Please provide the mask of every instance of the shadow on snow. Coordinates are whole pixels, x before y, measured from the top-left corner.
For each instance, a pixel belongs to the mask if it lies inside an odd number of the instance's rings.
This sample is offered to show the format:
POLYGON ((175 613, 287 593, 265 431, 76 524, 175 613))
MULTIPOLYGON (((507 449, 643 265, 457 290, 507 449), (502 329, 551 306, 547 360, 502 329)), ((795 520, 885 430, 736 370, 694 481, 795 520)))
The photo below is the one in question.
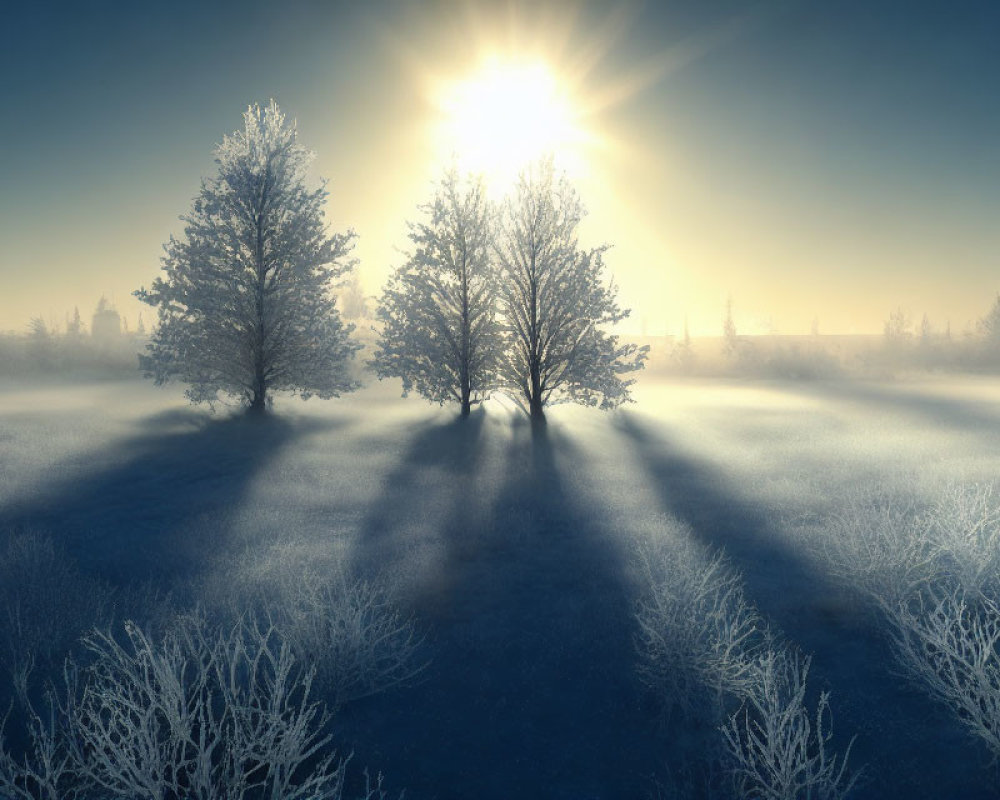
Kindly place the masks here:
POLYGON ((34 498, 13 504, 0 514, 0 528, 36 529, 48 532, 77 559, 85 571, 117 583, 139 580, 166 581, 195 574, 215 559, 227 543, 228 523, 243 499, 250 483, 279 451, 316 426, 328 427, 331 423, 300 419, 233 417, 216 419, 197 412, 177 410, 151 416, 139 423, 148 432, 115 444, 114 467, 86 477, 69 479, 40 489, 34 498))
POLYGON ((849 762, 855 769, 867 763, 867 776, 855 796, 877 798, 995 797, 983 784, 987 781, 986 752, 954 722, 948 712, 919 693, 894 672, 889 646, 845 592, 794 550, 772 523, 774 511, 744 499, 722 471, 678 449, 661 429, 624 413, 616 422, 641 467, 653 478, 660 496, 661 510, 687 524, 695 538, 713 549, 723 549, 741 574, 748 598, 781 633, 814 657, 810 677, 813 708, 819 689, 830 690, 838 750, 843 750, 850 735, 859 734, 849 762))
POLYGON ((640 706, 641 693, 636 683, 631 593, 620 554, 563 491, 560 465, 579 456, 557 429, 533 429, 525 419, 513 417, 509 428, 474 418, 438 427, 416 437, 363 529, 376 556, 362 550, 361 561, 376 562, 388 553, 402 558, 417 545, 396 539, 391 522, 404 510, 417 515, 436 499, 427 497, 422 470, 438 471, 440 480, 453 481, 446 508, 433 508, 441 536, 436 565, 414 557, 409 564, 433 573, 418 581, 413 603, 432 624, 428 650, 432 660, 425 682, 402 695, 375 697, 344 711, 341 720, 360 759, 378 766, 415 797, 458 798, 634 798, 646 795, 661 756, 654 717, 640 706), (482 474, 497 476, 498 486, 482 486, 482 474))
POLYGON ((1000 406, 972 400, 964 400, 925 393, 907 387, 906 382, 897 386, 859 380, 849 381, 832 381, 814 385, 790 383, 783 387, 788 391, 817 397, 821 400, 827 401, 833 397, 848 402, 861 404, 867 407, 880 406, 890 412, 920 418, 937 426, 970 431, 979 435, 1000 433, 1000 406))

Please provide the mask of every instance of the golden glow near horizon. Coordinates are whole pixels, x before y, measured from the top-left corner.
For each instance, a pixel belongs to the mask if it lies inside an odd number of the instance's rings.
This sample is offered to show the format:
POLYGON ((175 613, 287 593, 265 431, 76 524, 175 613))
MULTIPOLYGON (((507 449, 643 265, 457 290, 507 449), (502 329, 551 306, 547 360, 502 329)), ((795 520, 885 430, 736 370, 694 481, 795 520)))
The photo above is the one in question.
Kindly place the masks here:
MULTIPOLYGON (((506 195, 523 164, 549 152, 578 190, 587 213, 579 231, 582 248, 611 244, 605 261, 631 314, 620 330, 682 336, 686 318, 691 335, 719 335, 730 295, 739 333, 808 333, 817 318, 821 333, 880 333, 888 313, 902 305, 917 322, 925 311, 936 329, 973 330, 998 289, 995 265, 998 196, 981 168, 989 103, 971 102, 982 89, 971 60, 962 66, 931 48, 900 49, 926 79, 935 63, 969 91, 967 102, 921 118, 928 135, 912 136, 915 97, 887 89, 907 85, 901 66, 867 51, 864 68, 885 81, 885 97, 858 96, 820 24, 802 29, 810 47, 783 41, 782 2, 673 13, 667 3, 429 2, 361 5, 346 18, 338 4, 313 4, 289 16, 273 47, 249 57, 241 28, 226 31, 221 48, 211 27, 189 29, 192 52, 228 54, 214 67, 217 80, 187 84, 209 61, 178 62, 141 17, 116 15, 116 21, 151 49, 151 58, 132 65, 150 92, 138 92, 115 58, 78 70, 73 48, 47 48, 61 72, 27 77, 16 86, 25 109, 48 109, 33 133, 20 131, 23 154, 5 174, 0 329, 24 333, 35 315, 60 330, 76 305, 86 320, 104 293, 133 324, 144 308, 130 293, 158 276, 163 241, 184 231, 176 216, 188 210, 201 178, 213 175, 212 146, 236 127, 247 102, 275 99, 299 123, 303 144, 317 153, 313 176, 330 179, 326 221, 335 232, 352 226, 359 234, 357 274, 365 294, 377 296, 410 247, 409 228, 445 166, 483 173, 495 201, 506 195), (85 97, 98 84, 106 101, 82 105, 68 125, 55 125, 66 98, 45 81, 58 73, 74 96, 85 97), (101 115, 114 109, 113 131, 101 115), (304 63, 317 80, 302 81, 304 63)), ((858 30, 820 4, 815 17, 836 28, 847 53, 858 30)), ((269 12, 247 17, 264 32, 274 27, 269 12)), ((77 47, 70 31, 51 31, 77 47)))
POLYGON ((583 147, 588 138, 582 129, 567 86, 544 61, 505 60, 494 57, 486 59, 472 75, 439 85, 435 101, 441 117, 435 133, 442 160, 453 160, 461 170, 483 174, 493 191, 505 189, 527 164, 547 154, 555 154, 559 168, 577 175, 585 168, 583 147))

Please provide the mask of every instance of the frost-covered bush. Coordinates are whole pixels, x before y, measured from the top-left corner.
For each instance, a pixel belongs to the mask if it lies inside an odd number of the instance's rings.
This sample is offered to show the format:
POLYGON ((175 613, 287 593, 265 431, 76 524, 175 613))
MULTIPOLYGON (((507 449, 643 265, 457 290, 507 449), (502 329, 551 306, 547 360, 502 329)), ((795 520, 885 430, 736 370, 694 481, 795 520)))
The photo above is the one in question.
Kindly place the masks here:
POLYGON ((88 629, 104 621, 110 612, 110 591, 102 585, 84 576, 69 557, 58 548, 50 536, 41 531, 8 531, 0 537, 0 667, 5 674, 0 677, 0 685, 9 686, 23 707, 28 701, 29 688, 38 684, 37 678, 53 670, 58 671, 58 665, 74 642, 88 629))
POLYGON ((832 734, 828 721, 830 713, 828 692, 821 693, 814 716, 806 706, 806 683, 811 659, 790 648, 771 648, 759 655, 754 664, 756 679, 743 709, 732 716, 723 728, 736 797, 758 800, 834 800, 848 797, 858 777, 847 772, 850 744, 842 759, 829 750, 832 734))
POLYGON ((45 696, 42 711, 38 712, 26 697, 22 705, 26 715, 27 738, 22 752, 17 757, 9 751, 4 735, 9 713, 0 726, 0 798, 7 800, 73 800, 86 797, 93 784, 78 770, 78 754, 71 745, 73 734, 69 727, 72 716, 68 711, 67 698, 73 698, 75 691, 75 672, 69 667, 66 674, 66 692, 60 696, 51 685, 45 696))
POLYGON ((737 797, 764 800, 831 800, 848 796, 857 778, 846 771, 850 747, 841 760, 829 747, 829 694, 822 693, 814 716, 805 707, 806 681, 810 662, 794 649, 779 645, 758 612, 745 598, 740 575, 720 553, 712 554, 694 545, 677 529, 674 537, 639 546, 637 562, 643 593, 637 606, 639 669, 643 681, 670 702, 690 712, 696 701, 710 695, 719 723, 727 703, 739 703, 743 707, 721 727, 729 770, 737 797))
POLYGON ((310 799, 341 797, 344 764, 329 747, 331 737, 323 731, 330 716, 312 697, 312 673, 303 670, 273 627, 245 618, 228 630, 211 628, 200 615, 182 616, 164 638, 155 642, 136 625, 128 622, 120 640, 109 632, 93 632, 84 642, 92 657, 71 723, 80 772, 115 797, 147 797, 155 800, 276 797, 310 799))
POLYGON ((740 576, 721 553, 706 555, 691 544, 667 544, 662 541, 657 544, 645 543, 638 548, 637 560, 644 591, 637 605, 639 672, 644 682, 663 697, 667 704, 676 704, 688 711, 703 690, 709 690, 720 704, 725 695, 745 696, 750 686, 754 654, 766 636, 765 627, 756 611, 745 599, 740 576))
POLYGON ((947 704, 966 728, 985 742, 995 757, 1000 757, 1000 502, 992 484, 955 485, 948 486, 925 507, 896 502, 884 491, 872 493, 865 502, 849 501, 828 522, 824 531, 831 566, 840 577, 869 596, 881 611, 901 670, 931 696, 947 704))
POLYGON ((263 551, 249 549, 235 564, 224 585, 212 584, 199 591, 222 616, 239 616, 249 608, 272 621, 303 666, 316 669, 315 687, 331 707, 415 681, 427 665, 422 656, 422 638, 413 619, 401 611, 391 593, 389 582, 379 577, 365 578, 355 575, 339 556, 317 555, 310 547, 288 541, 263 551))
POLYGON ((322 577, 312 572, 305 572, 291 590, 284 593, 279 602, 267 605, 270 616, 282 631, 297 658, 303 663, 315 667, 318 686, 336 705, 413 682, 427 665, 420 657, 421 638, 412 620, 399 611, 380 582, 353 578, 339 570, 322 577))
POLYGON ((876 603, 883 610, 893 609, 910 598, 934 576, 935 569, 931 543, 932 521, 910 498, 880 486, 843 499, 837 509, 820 524, 818 548, 828 569, 843 582, 876 603))
MULTIPOLYGON (((341 800, 347 759, 338 758, 331 744, 330 713, 312 692, 314 671, 301 666, 275 627, 250 615, 227 627, 211 625, 201 612, 179 616, 164 636, 155 638, 130 621, 120 634, 97 629, 82 640, 89 659, 82 669, 68 661, 62 693, 50 691, 45 715, 29 709, 30 746, 22 757, 13 757, 0 738, 0 797, 11 800, 56 800, 60 798, 105 798, 167 800, 266 800, 341 800)), ((363 799, 384 799, 381 776, 371 780, 366 772, 363 799)))
POLYGON ((931 502, 921 505, 911 497, 878 486, 840 501, 839 508, 821 524, 819 547, 829 568, 847 584, 861 591, 888 613, 916 598, 928 587, 944 582, 958 581, 967 591, 996 595, 1000 588, 1000 500, 991 484, 952 485, 944 487, 931 502))
POLYGON ((892 616, 893 627, 892 634, 897 660, 905 672, 931 695, 949 706, 969 731, 984 741, 995 758, 1000 758, 1000 609, 995 601, 976 594, 969 598, 961 585, 927 591, 915 606, 900 606, 892 616))
POLYGON ((954 484, 946 487, 935 501, 927 514, 931 556, 937 576, 958 581, 967 592, 984 594, 994 598, 1000 597, 1000 498, 992 484, 954 484))

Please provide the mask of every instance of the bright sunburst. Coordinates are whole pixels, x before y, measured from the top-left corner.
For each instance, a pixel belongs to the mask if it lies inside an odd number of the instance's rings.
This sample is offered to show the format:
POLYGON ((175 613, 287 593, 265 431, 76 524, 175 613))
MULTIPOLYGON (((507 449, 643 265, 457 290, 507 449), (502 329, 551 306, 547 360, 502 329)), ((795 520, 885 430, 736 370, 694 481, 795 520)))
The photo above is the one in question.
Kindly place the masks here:
POLYGON ((471 77, 445 85, 441 90, 438 103, 441 114, 440 143, 447 156, 456 158, 463 169, 482 173, 493 183, 507 184, 526 163, 552 152, 564 168, 578 168, 581 157, 580 147, 585 136, 577 126, 569 92, 543 62, 513 63, 495 59, 487 62, 471 77))

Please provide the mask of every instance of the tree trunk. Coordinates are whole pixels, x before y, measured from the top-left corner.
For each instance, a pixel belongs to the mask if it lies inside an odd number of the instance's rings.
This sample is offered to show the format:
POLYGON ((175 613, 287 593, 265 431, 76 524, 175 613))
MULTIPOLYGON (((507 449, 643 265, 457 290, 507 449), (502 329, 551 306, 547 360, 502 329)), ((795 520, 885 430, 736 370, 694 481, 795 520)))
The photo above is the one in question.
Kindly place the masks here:
POLYGON ((530 418, 533 425, 546 425, 546 420, 542 404, 539 398, 532 397, 529 406, 530 418))
POLYGON ((266 398, 266 386, 262 381, 254 387, 254 392, 247 412, 254 415, 261 415, 265 413, 267 409, 266 398))
POLYGON ((462 418, 468 417, 471 411, 471 381, 469 377, 469 372, 467 368, 467 361, 462 366, 460 379, 461 413, 462 418))
POLYGON ((530 380, 529 395, 529 414, 532 424, 536 426, 545 425, 545 417, 542 404, 540 339, 538 321, 538 289, 536 279, 536 271, 535 252, 531 254, 530 283, 530 326, 528 334, 529 356, 529 376, 530 380))
POLYGON ((460 366, 461 419, 465 419, 469 416, 471 409, 470 338, 468 262, 463 241, 461 268, 461 331, 460 366))
POLYGON ((266 339, 265 318, 266 267, 264 259, 264 219, 263 210, 266 200, 266 195, 262 195, 259 201, 258 211, 255 218, 256 236, 255 264, 256 274, 255 298, 256 324, 254 348, 253 354, 254 370, 253 395, 249 410, 253 415, 263 415, 267 409, 266 401, 267 385, 265 374, 267 368, 264 351, 266 339))
POLYGON ((543 408, 542 397, 541 383, 538 364, 535 362, 531 364, 530 374, 531 382, 529 398, 529 415, 533 424, 546 424, 545 416, 543 408))
POLYGON ((469 417, 471 410, 471 388, 467 379, 463 378, 461 393, 461 410, 460 414, 463 419, 469 417))

